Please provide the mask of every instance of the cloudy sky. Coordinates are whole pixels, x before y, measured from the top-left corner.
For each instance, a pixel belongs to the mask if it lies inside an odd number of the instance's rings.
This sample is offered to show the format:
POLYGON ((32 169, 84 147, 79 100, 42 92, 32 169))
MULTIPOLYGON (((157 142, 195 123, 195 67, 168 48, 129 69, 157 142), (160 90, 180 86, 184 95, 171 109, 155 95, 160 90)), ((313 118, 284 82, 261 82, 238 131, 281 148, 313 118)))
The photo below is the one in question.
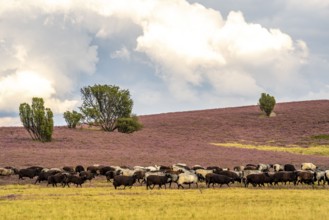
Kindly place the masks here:
POLYGON ((80 88, 90 85, 99 84, 117 85, 130 91, 134 103, 133 112, 140 115, 192 110, 251 105, 256 105, 262 91, 275 96, 278 102, 318 99, 329 99, 329 0, 300 1, 296 0, 166 0, 44 0, 15 1, 0 0, 0 126, 10 126, 19 125, 18 110, 19 104, 25 102, 31 103, 32 97, 44 97, 46 107, 50 107, 56 115, 55 125, 63 125, 62 113, 67 110, 77 110, 81 103, 80 88))

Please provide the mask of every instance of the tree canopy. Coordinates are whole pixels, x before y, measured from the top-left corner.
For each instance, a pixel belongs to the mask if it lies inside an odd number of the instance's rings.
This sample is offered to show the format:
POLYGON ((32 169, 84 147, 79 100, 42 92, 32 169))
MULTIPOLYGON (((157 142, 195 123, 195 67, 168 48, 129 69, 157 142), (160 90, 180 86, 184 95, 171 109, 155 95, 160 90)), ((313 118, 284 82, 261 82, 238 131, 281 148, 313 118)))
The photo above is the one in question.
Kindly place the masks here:
POLYGON ((47 142, 51 141, 53 130, 54 123, 53 120, 53 114, 50 108, 44 108, 44 101, 42 98, 34 97, 32 100, 32 105, 25 103, 21 103, 19 107, 19 113, 21 121, 24 127, 29 133, 33 140, 38 140, 43 142, 47 142))
POLYGON ((262 93, 258 103, 261 111, 265 112, 266 115, 269 116, 273 110, 276 103, 276 101, 274 97, 268 94, 264 93, 262 93))
POLYGON ((64 112, 64 114, 63 115, 69 129, 70 128, 76 128, 77 125, 83 117, 83 115, 82 114, 77 112, 73 110, 72 112, 68 111, 64 112))
POLYGON ((117 127, 117 122, 118 118, 129 118, 131 115, 133 104, 133 100, 131 99, 129 90, 120 89, 118 86, 110 85, 99 85, 97 84, 93 86, 88 86, 81 89, 82 99, 83 103, 80 109, 85 118, 86 122, 101 126, 103 130, 108 131, 114 131, 117 127))

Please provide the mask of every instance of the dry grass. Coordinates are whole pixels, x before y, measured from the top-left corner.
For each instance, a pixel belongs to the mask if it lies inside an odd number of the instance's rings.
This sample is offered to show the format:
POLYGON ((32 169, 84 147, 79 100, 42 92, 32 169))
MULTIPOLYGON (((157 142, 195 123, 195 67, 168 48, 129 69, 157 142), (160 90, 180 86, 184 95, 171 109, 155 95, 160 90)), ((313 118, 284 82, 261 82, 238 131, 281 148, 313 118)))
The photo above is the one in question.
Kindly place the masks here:
POLYGON ((262 145, 255 145, 239 143, 212 143, 213 145, 221 147, 237 148, 248 149, 253 149, 261 151, 262 151, 285 152, 304 155, 316 155, 329 157, 329 145, 315 145, 308 147, 307 147, 293 146, 295 145, 283 147, 282 146, 262 145))
POLYGON ((30 185, 9 185, 0 187, 0 207, 1 219, 118 219, 219 219, 328 219, 327 206, 329 199, 329 191, 321 187, 317 189, 311 189, 307 186, 294 189, 255 188, 227 187, 211 189, 202 188, 201 190, 196 189, 186 190, 169 189, 165 190, 147 190, 143 187, 136 187, 124 190, 117 190, 103 182, 98 182, 93 187, 71 188, 58 188, 30 185))

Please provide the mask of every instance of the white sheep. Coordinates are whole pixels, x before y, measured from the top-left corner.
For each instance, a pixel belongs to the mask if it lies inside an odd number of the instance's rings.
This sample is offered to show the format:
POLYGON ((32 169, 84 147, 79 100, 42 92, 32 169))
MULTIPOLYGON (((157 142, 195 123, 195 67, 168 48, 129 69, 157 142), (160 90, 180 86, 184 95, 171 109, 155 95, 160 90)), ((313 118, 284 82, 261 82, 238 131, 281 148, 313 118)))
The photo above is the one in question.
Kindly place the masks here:
POLYGON ((317 170, 315 173, 315 180, 318 181, 318 185, 320 185, 320 181, 323 181, 323 185, 324 185, 326 180, 325 179, 325 171, 323 171, 317 170))
POLYGON ((190 189, 191 185, 191 184, 195 183, 198 188, 198 176, 195 174, 189 173, 191 174, 185 173, 181 173, 181 175, 180 173, 177 181, 178 187, 178 188, 180 187, 184 188, 183 185, 184 184, 188 184, 190 189))
POLYGON ((270 164, 265 164, 260 163, 260 165, 259 163, 257 167, 259 168, 257 169, 263 172, 268 172, 270 170, 271 166, 270 164))
POLYGON ((14 174, 14 170, 10 169, 2 168, 0 168, 0 176, 9 176, 14 174))
POLYGON ((326 170, 325 173, 325 181, 327 181, 328 186, 329 184, 329 170, 326 170))
POLYGON ((121 169, 121 172, 123 176, 133 176, 135 172, 135 170, 125 169, 121 169))
POLYGON ((213 170, 202 169, 198 169, 194 172, 197 174, 200 174, 204 180, 206 179, 206 175, 210 173, 213 173, 213 170))
POLYGON ((284 171, 284 165, 276 164, 275 165, 274 163, 273 168, 275 172, 284 171))
POLYGON ((302 163, 301 165, 301 169, 304 170, 310 170, 315 171, 317 168, 317 166, 312 163, 302 163))

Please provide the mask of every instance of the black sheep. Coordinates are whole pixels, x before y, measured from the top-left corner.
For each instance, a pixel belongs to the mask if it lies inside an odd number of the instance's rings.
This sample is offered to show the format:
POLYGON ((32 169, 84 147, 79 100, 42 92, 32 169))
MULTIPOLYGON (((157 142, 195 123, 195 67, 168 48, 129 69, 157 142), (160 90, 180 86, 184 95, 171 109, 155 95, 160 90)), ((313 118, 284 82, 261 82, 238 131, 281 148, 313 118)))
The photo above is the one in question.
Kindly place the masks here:
POLYGON ((297 180, 296 184, 298 185, 298 183, 303 183, 307 184, 314 185, 315 177, 315 173, 308 171, 300 171, 302 172, 298 172, 297 180))
POLYGON ((295 186, 296 185, 297 177, 297 172, 295 171, 281 171, 274 173, 273 178, 274 185, 278 185, 279 182, 284 183, 286 185, 287 182, 293 182, 295 186))
POLYGON ((234 181, 241 182, 241 177, 236 173, 232 171, 221 171, 217 172, 214 172, 214 173, 226 176, 232 178, 234 181))
POLYGON ((122 185, 124 186, 124 190, 125 189, 127 185, 128 186, 131 188, 136 181, 136 175, 131 176, 127 176, 118 175, 114 176, 113 181, 113 186, 114 186, 116 190, 117 188, 118 187, 122 185))
POLYGON ((227 176, 218 174, 210 173, 206 175, 206 183, 209 189, 211 183, 214 188, 214 184, 219 184, 221 188, 223 184, 227 184, 225 185, 229 186, 229 183, 234 183, 234 179, 227 176))
POLYGON ((77 165, 75 168, 75 172, 78 173, 83 172, 81 171, 85 171, 84 167, 81 165, 77 165))
POLYGON ((65 186, 65 182, 67 177, 67 174, 65 173, 57 173, 57 174, 49 176, 48 179, 47 187, 50 184, 52 184, 53 188, 55 185, 57 188, 57 183, 61 183, 63 187, 65 186))
POLYGON ((28 167, 30 168, 22 169, 21 169, 18 171, 19 179, 23 179, 23 177, 30 177, 28 178, 32 179, 36 176, 37 176, 41 173, 42 167, 28 167))
POLYGON ((46 172, 41 172, 38 176, 35 182, 36 183, 34 184, 39 183, 42 181, 47 181, 49 176, 56 175, 54 174, 60 173, 60 171, 54 170, 50 170, 46 172))
POLYGON ((79 176, 84 178, 85 179, 90 181, 90 183, 92 179, 95 178, 95 174, 89 171, 83 171, 81 172, 80 172, 79 176))
POLYGON ((99 170, 100 175, 106 176, 106 172, 111 171, 115 171, 115 170, 113 167, 109 166, 103 166, 105 167, 101 167, 99 170))
POLYGON ((171 181, 171 177, 170 174, 166 174, 165 176, 153 175, 149 175, 146 180, 146 189, 152 189, 157 185, 159 186, 159 190, 163 184, 166 190, 166 184, 170 182, 171 181), (153 186, 153 187, 150 186, 154 185, 153 186))
POLYGON ((72 183, 76 185, 77 188, 78 186, 82 187, 82 184, 87 180, 86 176, 80 176, 70 175, 65 179, 65 183, 64 187, 66 184, 69 188, 71 186, 68 184, 72 183))
POLYGON ((64 165, 63 170, 71 174, 74 174, 75 172, 75 171, 74 167, 70 166, 65 166, 64 165))
POLYGON ((246 177, 245 182, 245 187, 249 187, 248 186, 250 182, 255 188, 258 184, 258 186, 266 186, 263 184, 267 182, 269 177, 270 177, 268 173, 260 173, 258 174, 250 174, 246 177))
POLYGON ((284 167, 284 171, 296 171, 296 167, 295 169, 294 165, 290 164, 285 164, 284 167))

